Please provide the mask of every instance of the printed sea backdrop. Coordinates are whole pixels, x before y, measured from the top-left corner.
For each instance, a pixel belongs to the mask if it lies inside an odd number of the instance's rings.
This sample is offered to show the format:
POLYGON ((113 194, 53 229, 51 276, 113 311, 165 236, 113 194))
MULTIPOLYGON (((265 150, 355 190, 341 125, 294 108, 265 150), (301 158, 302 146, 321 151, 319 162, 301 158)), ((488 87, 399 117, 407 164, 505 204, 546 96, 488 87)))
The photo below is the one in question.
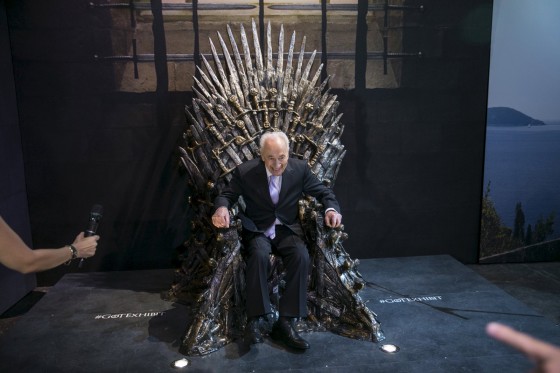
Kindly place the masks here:
POLYGON ((503 126, 488 125, 486 142, 484 180, 484 192, 493 206, 503 226, 515 231, 516 219, 521 214, 523 222, 523 231, 519 233, 525 236, 529 228, 534 235, 534 230, 538 223, 553 222, 552 227, 550 223, 546 240, 554 239, 560 237, 559 215, 560 211, 560 121, 544 121, 545 125, 503 126))

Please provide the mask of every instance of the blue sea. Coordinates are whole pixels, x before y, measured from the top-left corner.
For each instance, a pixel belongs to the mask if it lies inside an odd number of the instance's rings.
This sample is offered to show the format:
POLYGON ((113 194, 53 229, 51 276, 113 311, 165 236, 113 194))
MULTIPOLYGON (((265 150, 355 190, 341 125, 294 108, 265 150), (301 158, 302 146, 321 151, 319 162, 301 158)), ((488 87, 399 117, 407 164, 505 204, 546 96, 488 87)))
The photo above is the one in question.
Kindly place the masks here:
POLYGON ((516 203, 521 202, 525 217, 525 223, 534 226, 539 217, 547 217, 551 212, 555 212, 554 234, 551 238, 560 237, 560 121, 549 122, 544 126, 520 127, 487 127, 484 180, 484 192, 490 180, 490 196, 502 221, 503 226, 513 227, 516 203))

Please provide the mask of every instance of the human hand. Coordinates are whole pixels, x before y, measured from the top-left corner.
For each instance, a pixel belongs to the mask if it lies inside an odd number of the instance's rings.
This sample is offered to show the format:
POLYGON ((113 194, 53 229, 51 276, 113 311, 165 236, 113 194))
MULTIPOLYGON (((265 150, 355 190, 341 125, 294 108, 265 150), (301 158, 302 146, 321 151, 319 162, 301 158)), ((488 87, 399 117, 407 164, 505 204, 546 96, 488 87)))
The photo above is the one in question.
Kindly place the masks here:
POLYGON ((342 219, 342 215, 337 212, 334 210, 330 210, 326 212, 325 217, 325 223, 328 227, 335 228, 340 226, 341 224, 342 219))
POLYGON ((88 258, 94 256, 96 251, 97 243, 101 236, 95 235, 87 237, 84 236, 84 232, 82 232, 77 235, 72 245, 76 248, 78 258, 88 258))
POLYGON ((230 218, 228 209, 223 206, 218 208, 215 212, 212 217, 212 223, 215 227, 220 228, 228 228, 230 223, 230 218))
POLYGON ((510 346, 525 354, 528 358, 536 364, 534 372, 551 373, 556 373, 560 372, 560 348, 532 337, 524 333, 515 330, 500 323, 492 322, 486 325, 486 331, 489 336, 510 346))

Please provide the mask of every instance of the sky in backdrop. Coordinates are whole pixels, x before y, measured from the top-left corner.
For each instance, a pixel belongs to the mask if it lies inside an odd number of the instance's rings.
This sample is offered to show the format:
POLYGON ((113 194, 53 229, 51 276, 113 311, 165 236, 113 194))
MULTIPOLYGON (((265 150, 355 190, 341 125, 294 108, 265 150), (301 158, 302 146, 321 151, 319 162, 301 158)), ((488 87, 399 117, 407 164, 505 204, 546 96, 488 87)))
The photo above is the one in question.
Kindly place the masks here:
POLYGON ((560 0, 494 0, 489 88, 488 107, 510 107, 539 120, 560 121, 560 0))

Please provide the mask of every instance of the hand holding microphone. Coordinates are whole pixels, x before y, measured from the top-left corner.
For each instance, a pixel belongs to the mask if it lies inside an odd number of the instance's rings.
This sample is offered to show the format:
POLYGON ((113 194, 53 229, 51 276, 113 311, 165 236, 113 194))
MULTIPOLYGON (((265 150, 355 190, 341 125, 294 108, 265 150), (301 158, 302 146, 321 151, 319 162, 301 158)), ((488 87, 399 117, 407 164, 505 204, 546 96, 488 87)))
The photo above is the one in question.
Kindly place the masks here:
POLYGON ((73 245, 76 250, 76 257, 81 258, 78 266, 81 268, 83 264, 84 258, 90 257, 94 255, 99 237, 96 233, 99 223, 103 215, 103 208, 100 204, 95 204, 91 209, 88 227, 84 233, 80 233, 76 238, 73 245))

